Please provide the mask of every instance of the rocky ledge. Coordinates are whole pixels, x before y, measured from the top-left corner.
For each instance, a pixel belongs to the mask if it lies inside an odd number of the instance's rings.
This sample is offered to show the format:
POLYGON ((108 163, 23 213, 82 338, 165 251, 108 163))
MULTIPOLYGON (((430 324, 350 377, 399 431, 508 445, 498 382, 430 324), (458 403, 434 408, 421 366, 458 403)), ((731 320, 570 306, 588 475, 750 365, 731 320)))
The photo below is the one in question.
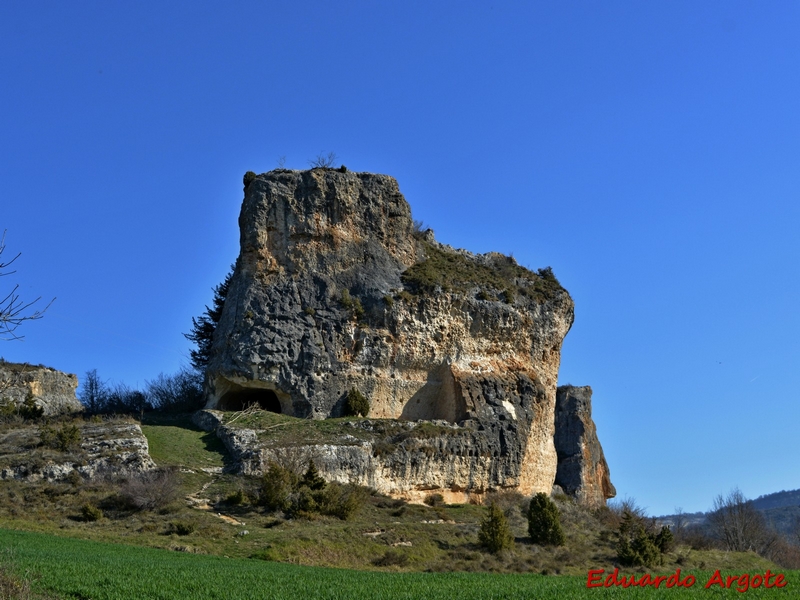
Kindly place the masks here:
POLYGON ((44 425, 3 426, 0 430, 0 480, 15 479, 32 482, 44 480, 55 481, 67 479, 74 472, 87 480, 108 475, 124 476, 150 470, 156 467, 148 452, 148 443, 139 425, 135 423, 114 421, 94 423, 77 421, 73 423, 53 424, 52 429, 57 432, 64 428, 75 427, 78 432, 74 438, 74 443, 64 448, 51 448, 42 441, 44 425))

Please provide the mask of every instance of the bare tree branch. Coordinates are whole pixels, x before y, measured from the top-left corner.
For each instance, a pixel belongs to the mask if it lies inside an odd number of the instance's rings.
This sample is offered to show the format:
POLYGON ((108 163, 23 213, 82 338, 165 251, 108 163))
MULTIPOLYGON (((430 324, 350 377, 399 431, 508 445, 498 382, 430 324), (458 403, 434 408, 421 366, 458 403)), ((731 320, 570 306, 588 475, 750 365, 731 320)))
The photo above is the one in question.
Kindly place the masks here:
MULTIPOLYGON (((19 285, 15 285, 7 295, 0 300, 0 340, 20 340, 23 336, 16 335, 16 330, 23 322, 41 319, 55 299, 54 297, 43 309, 32 309, 33 305, 40 301, 41 297, 29 302, 22 300, 18 293, 19 285)), ((0 262, 0 276, 10 275, 16 271, 2 272, 20 257, 20 252, 8 262, 0 262)), ((5 249, 5 230, 0 241, 0 257, 5 249)))

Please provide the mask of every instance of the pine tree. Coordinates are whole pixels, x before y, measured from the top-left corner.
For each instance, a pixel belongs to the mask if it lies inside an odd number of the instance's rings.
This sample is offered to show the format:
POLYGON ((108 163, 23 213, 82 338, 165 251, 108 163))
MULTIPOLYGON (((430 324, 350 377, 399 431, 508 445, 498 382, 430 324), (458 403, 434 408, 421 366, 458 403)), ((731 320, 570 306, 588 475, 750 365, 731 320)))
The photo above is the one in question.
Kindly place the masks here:
POLYGON ((300 486, 306 486, 312 490, 322 490, 326 484, 325 480, 321 477, 313 460, 309 460, 309 465, 307 470, 300 482, 300 486))
POLYGON ((501 509, 493 502, 489 508, 488 513, 481 523, 479 533, 479 543, 492 553, 497 553, 504 549, 511 549, 514 545, 514 537, 511 531, 507 518, 501 509))
POLYGON ((564 544, 565 540, 561 526, 558 508, 552 500, 544 493, 539 492, 531 500, 528 511, 528 528, 531 539, 534 544, 559 546, 564 544))
POLYGON ((183 335, 187 339, 195 343, 196 347, 190 351, 190 359, 192 366, 200 372, 204 372, 209 362, 214 333, 219 322, 229 289, 235 266, 233 264, 230 271, 222 283, 214 287, 213 308, 206 307, 205 313, 199 317, 192 317, 192 331, 183 335))

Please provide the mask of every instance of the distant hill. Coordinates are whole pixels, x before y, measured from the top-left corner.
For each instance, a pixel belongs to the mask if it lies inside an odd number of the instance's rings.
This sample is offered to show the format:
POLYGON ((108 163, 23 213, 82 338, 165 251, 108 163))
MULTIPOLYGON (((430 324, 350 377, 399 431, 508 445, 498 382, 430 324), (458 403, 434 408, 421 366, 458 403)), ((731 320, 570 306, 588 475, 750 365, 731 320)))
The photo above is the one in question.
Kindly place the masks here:
MULTIPOLYGON (((787 491, 782 491, 761 496, 752 501, 755 508, 759 510, 773 527, 781 533, 791 535, 797 523, 800 523, 800 489, 787 491)), ((701 512, 695 513, 684 513, 680 515, 675 514, 656 517, 657 522, 674 528, 679 522, 685 526, 703 524, 709 513, 701 512)))
POLYGON ((796 507, 800 506, 800 489, 788 491, 782 491, 761 496, 752 501, 756 508, 763 511, 769 509, 788 507, 796 507))

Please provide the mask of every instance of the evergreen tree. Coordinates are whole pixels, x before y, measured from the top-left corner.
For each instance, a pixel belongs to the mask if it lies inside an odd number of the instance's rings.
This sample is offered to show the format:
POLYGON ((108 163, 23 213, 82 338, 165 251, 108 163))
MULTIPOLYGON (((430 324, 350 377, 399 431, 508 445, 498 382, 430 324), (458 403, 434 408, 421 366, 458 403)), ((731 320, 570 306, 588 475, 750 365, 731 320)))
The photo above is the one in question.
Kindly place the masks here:
POLYGON ((529 534, 533 543, 541 545, 548 545, 559 546, 564 544, 565 538, 560 524, 558 508, 552 500, 544 493, 539 492, 531 500, 528 511, 528 526, 529 534))
POLYGON ((309 460, 309 465, 307 470, 300 482, 300 486, 306 486, 310 489, 315 491, 318 490, 322 490, 326 484, 325 480, 321 477, 313 460, 309 460))
POLYGON ((489 508, 488 513, 481 523, 479 533, 479 543, 492 553, 496 553, 504 549, 511 549, 514 545, 514 537, 511 531, 507 518, 501 509, 493 502, 489 508))
POLYGON ((195 344, 197 348, 190 350, 190 360, 194 368, 201 372, 205 371, 209 361, 214 332, 219 322, 235 268, 233 264, 230 271, 223 282, 213 288, 213 308, 206 307, 205 313, 199 317, 192 317, 192 331, 183 335, 195 344))

